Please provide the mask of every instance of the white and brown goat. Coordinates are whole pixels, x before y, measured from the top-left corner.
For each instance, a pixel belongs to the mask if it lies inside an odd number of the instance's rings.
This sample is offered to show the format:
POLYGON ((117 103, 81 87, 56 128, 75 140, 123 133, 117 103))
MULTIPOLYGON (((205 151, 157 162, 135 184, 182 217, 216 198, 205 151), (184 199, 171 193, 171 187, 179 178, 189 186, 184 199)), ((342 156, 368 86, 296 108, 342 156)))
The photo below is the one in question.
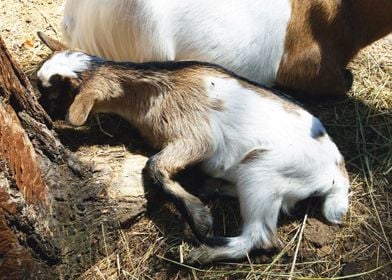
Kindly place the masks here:
POLYGON ((197 60, 218 64, 250 80, 270 86, 275 85, 292 90, 292 95, 301 93, 311 96, 324 96, 341 95, 350 89, 352 82, 352 75, 345 67, 360 49, 392 32, 392 0, 213 0, 174 0, 166 1, 144 0, 114 0, 110 1, 92 0, 66 0, 63 22, 64 37, 69 47, 78 48, 92 54, 118 61, 132 61, 137 62, 175 60, 197 60))
POLYGON ((41 34, 43 41, 53 50, 57 50, 42 66, 38 72, 38 80, 42 93, 53 105, 61 99, 69 108, 67 119, 72 125, 79 126, 84 124, 89 114, 96 112, 114 113, 129 121, 159 152, 150 158, 146 167, 154 180, 173 200, 177 207, 187 218, 196 235, 204 244, 190 253, 193 261, 206 262, 214 260, 242 258, 253 248, 266 248, 274 245, 278 216, 281 209, 287 212, 299 201, 313 195, 325 197, 323 212, 328 221, 339 224, 348 207, 349 182, 343 158, 320 121, 294 102, 268 89, 248 81, 216 65, 191 61, 179 62, 126 63, 109 61, 77 51, 61 50, 61 45, 41 34), (239 198, 243 226, 241 234, 235 237, 225 237, 209 236, 212 226, 212 217, 207 207, 196 197, 187 192, 173 179, 174 175, 188 166, 199 162, 209 176, 227 181, 226 190, 239 198))

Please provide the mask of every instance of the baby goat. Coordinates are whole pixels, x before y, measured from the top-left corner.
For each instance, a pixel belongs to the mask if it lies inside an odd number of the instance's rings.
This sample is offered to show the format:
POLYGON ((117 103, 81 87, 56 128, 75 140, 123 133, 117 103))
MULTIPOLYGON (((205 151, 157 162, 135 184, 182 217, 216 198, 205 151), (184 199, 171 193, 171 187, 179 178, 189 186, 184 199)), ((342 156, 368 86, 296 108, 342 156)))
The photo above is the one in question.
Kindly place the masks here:
POLYGON ((190 61, 182 62, 124 63, 108 61, 76 51, 66 50, 57 42, 41 34, 41 39, 55 52, 43 65, 38 72, 39 84, 45 98, 52 101, 62 99, 61 104, 69 107, 67 119, 72 125, 79 126, 84 124, 90 113, 103 112, 114 113, 124 118, 137 128, 153 147, 160 151, 149 159, 146 167, 154 180, 173 200, 178 208, 187 218, 196 235, 205 244, 191 252, 190 260, 204 262, 215 260, 243 258, 252 248, 267 248, 276 244, 275 234, 280 210, 287 212, 299 201, 313 195, 325 197, 323 212, 328 221, 339 224, 348 207, 349 182, 343 158, 320 121, 294 102, 268 89, 250 82, 216 65, 190 61), (204 171, 211 176, 225 180, 239 199, 243 223, 241 235, 234 237, 210 237, 212 218, 208 208, 196 197, 187 192, 172 178, 177 172, 195 163, 200 163, 204 171), (58 93, 59 89, 67 92, 58 93))

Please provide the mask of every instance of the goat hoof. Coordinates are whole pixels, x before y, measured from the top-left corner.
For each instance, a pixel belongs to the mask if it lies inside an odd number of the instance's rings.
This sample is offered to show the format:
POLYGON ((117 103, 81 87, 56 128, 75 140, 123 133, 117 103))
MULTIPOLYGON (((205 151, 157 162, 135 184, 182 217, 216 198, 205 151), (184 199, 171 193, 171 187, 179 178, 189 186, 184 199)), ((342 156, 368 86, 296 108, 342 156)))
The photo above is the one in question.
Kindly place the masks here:
POLYGON ((200 247, 192 249, 186 259, 187 263, 194 264, 204 264, 209 263, 213 261, 210 250, 212 249, 207 246, 203 245, 200 246, 200 247))
POLYGON ((346 193, 340 193, 332 195, 327 196, 327 197, 324 202, 323 211, 325 217, 330 223, 337 224, 341 224, 343 220, 343 218, 346 213, 348 209, 348 197, 346 193))
POLYGON ((335 224, 342 224, 344 216, 347 211, 347 208, 338 208, 340 209, 336 209, 333 214, 329 213, 327 217, 327 219, 330 223, 335 224))
POLYGON ((209 209, 203 205, 203 206, 198 207, 192 211, 192 216, 194 227, 194 229, 198 236, 205 237, 211 236, 212 234, 213 223, 213 219, 209 209))

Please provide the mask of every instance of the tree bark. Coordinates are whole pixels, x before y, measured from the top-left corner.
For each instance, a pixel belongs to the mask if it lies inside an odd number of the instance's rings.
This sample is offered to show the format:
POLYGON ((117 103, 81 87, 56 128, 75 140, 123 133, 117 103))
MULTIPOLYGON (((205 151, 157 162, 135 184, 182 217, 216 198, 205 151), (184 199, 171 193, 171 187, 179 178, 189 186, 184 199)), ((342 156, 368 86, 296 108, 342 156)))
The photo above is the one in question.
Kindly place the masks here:
POLYGON ((112 169, 91 166, 75 156, 62 144, 53 128, 53 123, 36 99, 30 82, 14 61, 0 36, 0 279, 73 279, 116 248, 117 232, 121 224, 131 224, 145 211, 146 205, 142 181, 141 170, 147 158, 140 156, 129 156, 127 160, 137 163, 129 167, 124 162, 120 173, 112 169), (123 172, 129 172, 131 178, 126 179, 131 183, 130 188, 122 188, 125 183, 123 172), (109 185, 117 188, 111 190, 109 185))

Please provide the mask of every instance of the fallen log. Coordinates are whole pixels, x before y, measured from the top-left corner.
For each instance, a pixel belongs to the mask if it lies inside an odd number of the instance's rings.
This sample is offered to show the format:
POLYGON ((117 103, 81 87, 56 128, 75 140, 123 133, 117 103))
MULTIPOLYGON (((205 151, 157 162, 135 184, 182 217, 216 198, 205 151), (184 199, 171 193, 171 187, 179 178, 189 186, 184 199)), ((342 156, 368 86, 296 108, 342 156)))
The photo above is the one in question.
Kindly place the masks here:
POLYGON ((0 36, 0 279, 72 279, 93 265, 100 259, 116 249, 118 228, 122 225, 131 225, 145 211, 146 207, 141 171, 148 158, 125 151, 115 166, 106 163, 104 157, 95 159, 78 157, 61 143, 50 118, 37 101, 32 85, 10 54, 0 36))

